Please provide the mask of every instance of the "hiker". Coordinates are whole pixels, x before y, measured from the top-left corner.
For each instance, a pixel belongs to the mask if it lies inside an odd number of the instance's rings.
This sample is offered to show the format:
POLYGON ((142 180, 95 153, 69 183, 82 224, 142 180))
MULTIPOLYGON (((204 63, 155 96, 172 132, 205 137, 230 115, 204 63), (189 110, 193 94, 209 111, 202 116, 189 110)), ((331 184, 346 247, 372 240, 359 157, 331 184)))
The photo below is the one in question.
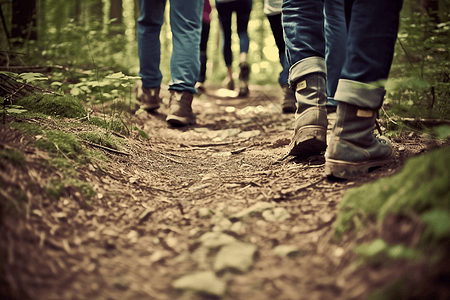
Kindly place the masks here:
POLYGON ((290 113, 295 112, 296 108, 296 100, 294 95, 294 91, 290 88, 288 84, 289 66, 285 53, 285 44, 283 34, 282 22, 281 17, 281 10, 282 0, 264 0, 264 12, 268 19, 275 41, 277 47, 279 52, 279 61, 282 66, 282 70, 279 75, 278 81, 283 91, 284 96, 282 103, 282 109, 284 113, 290 113))
POLYGON ((327 113, 325 107, 327 99, 326 90, 326 70, 324 54, 323 19, 323 10, 315 0, 284 0, 282 8, 286 47, 290 67, 289 81, 291 86, 295 91, 298 107, 296 115, 294 135, 290 145, 290 154, 295 155, 308 156, 319 154, 326 149, 325 158, 325 175, 341 178, 352 178, 368 172, 369 168, 380 166, 390 161, 394 155, 393 147, 385 137, 375 137, 372 132, 378 110, 382 105, 385 93, 382 82, 387 79, 392 61, 399 22, 402 0, 343 0, 347 31, 347 39, 346 56, 334 98, 337 102, 337 119, 330 135, 328 149, 326 136, 327 124, 327 113))
POLYGON ((239 65, 240 69, 239 78, 239 96, 242 97, 248 96, 249 92, 248 86, 249 68, 247 61, 247 55, 249 47, 249 39, 247 29, 250 15, 252 8, 252 0, 216 0, 216 9, 218 13, 219 21, 222 29, 223 45, 223 54, 227 71, 227 75, 224 81, 224 85, 231 90, 235 90, 232 67, 232 61, 231 38, 232 33, 231 28, 232 14, 236 11, 237 21, 237 28, 240 44, 240 48, 239 65))
MULTIPOLYGON (((324 20, 324 34, 325 42, 324 57, 326 62, 327 74, 327 111, 335 113, 337 104, 334 100, 334 96, 340 74, 345 58, 346 36, 345 16, 343 2, 340 0, 333 0, 324 2, 323 8, 324 14, 330 16, 324 20)), ((296 111, 296 101, 293 90, 288 86, 289 65, 285 53, 285 44, 283 36, 283 32, 281 16, 282 8, 282 0, 264 0, 264 11, 269 21, 279 53, 280 62, 283 68, 279 76, 278 81, 283 91, 284 95, 282 105, 282 109, 284 113, 291 113, 296 111)))
MULTIPOLYGON (((169 110, 166 121, 173 126, 183 126, 195 124, 196 118, 192 110, 193 94, 197 93, 195 85, 199 77, 200 65, 200 42, 202 19, 203 0, 170 0, 170 25, 173 37, 173 51, 171 56, 170 69, 172 79, 169 85, 170 94, 169 103, 169 110)), ((137 30, 138 52, 140 63, 139 75, 143 85, 137 89, 136 98, 144 105, 144 109, 151 112, 159 108, 161 101, 159 94, 162 78, 162 74, 159 68, 160 64, 160 33, 164 18, 166 0, 155 0, 151 1, 139 0, 139 17, 137 21, 137 30)))
POLYGON ((200 75, 197 83, 195 87, 200 92, 205 92, 204 82, 206 77, 207 50, 207 45, 209 37, 210 29, 210 23, 211 21, 210 16, 212 9, 210 2, 210 0, 204 0, 204 4, 202 18, 202 27, 200 45, 200 75))

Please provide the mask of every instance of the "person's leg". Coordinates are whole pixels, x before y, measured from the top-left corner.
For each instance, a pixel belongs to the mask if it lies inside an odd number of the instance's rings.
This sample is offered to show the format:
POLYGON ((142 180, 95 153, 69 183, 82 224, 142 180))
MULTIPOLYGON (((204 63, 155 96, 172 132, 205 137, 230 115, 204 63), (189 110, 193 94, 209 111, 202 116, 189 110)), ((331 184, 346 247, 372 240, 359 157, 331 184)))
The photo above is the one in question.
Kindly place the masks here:
POLYGON ((170 67, 172 80, 168 87, 172 94, 169 101, 169 112, 166 121, 175 126, 183 126, 195 123, 195 116, 192 111, 192 106, 193 94, 197 92, 195 87, 200 71, 200 47, 202 16, 203 2, 199 0, 170 0, 170 23, 173 36, 172 38, 173 48, 170 67))
POLYGON ((159 96, 160 86, 162 79, 162 74, 160 70, 160 41, 159 37, 164 18, 164 12, 166 0, 154 0, 151 4, 147 1, 139 0, 139 17, 137 21, 137 31, 138 53, 140 64, 139 76, 141 77, 141 81, 136 85, 136 99, 143 103, 144 109, 148 111, 152 111, 159 108, 161 100, 159 96))
POLYGON ((222 32, 222 51, 224 58, 225 64, 227 68, 227 75, 224 82, 229 90, 234 90, 234 82, 232 74, 232 60, 231 39, 232 35, 231 26, 233 7, 234 3, 226 3, 216 2, 216 9, 218 13, 219 22, 221 26, 222 32))
POLYGON ((172 81, 169 86, 169 90, 188 91, 192 93, 197 93, 194 87, 199 76, 200 68, 200 46, 203 2, 199 0, 170 0, 170 23, 173 36, 172 38, 173 48, 170 65, 172 81))
POLYGON ((347 32, 344 7, 344 3, 343 0, 326 0, 324 3, 324 11, 325 19, 324 28, 326 45, 325 52, 325 57, 327 68, 327 95, 328 99, 327 106, 336 108, 337 103, 334 98, 338 82, 346 56, 346 50, 347 32))
POLYGON ((326 147, 327 114, 325 107, 327 99, 326 92, 326 69, 324 55, 325 50, 323 4, 322 0, 284 0, 282 7, 283 28, 284 28, 287 57, 290 65, 289 83, 294 90, 297 101, 297 108, 294 135, 289 146, 291 155, 302 156, 309 156, 321 153, 326 147))
POLYGON ((289 66, 286 56, 285 51, 285 44, 283 34, 283 30, 281 17, 281 13, 273 15, 267 15, 271 28, 279 53, 279 59, 283 69, 282 70, 279 75, 278 81, 283 90, 284 95, 282 103, 282 108, 283 112, 287 113, 291 113, 295 112, 296 108, 296 101, 294 91, 290 88, 288 84, 289 66))
POLYGON ((283 30, 281 17, 281 13, 279 14, 267 16, 279 53, 279 57, 280 63, 283 68, 279 76, 278 81, 280 85, 288 84, 287 83, 289 72, 289 65, 286 58, 285 49, 285 44, 283 34, 283 30))
POLYGON ((203 21, 202 24, 201 38, 200 47, 200 75, 198 81, 199 82, 203 83, 205 80, 206 73, 207 53, 207 43, 209 38, 210 28, 210 23, 208 22, 203 21))
POLYGON ((242 0, 237 2, 236 0, 234 9, 235 9, 237 17, 237 30, 239 38, 240 44, 240 58, 239 89, 239 96, 243 97, 248 95, 249 91, 248 86, 248 80, 250 68, 247 62, 247 55, 249 47, 248 26, 250 15, 252 8, 252 0, 242 0))
POLYGON ((356 0, 352 1, 345 1, 348 31, 348 40, 346 58, 334 98, 338 101, 337 119, 330 138, 330 143, 326 155, 325 174, 342 178, 352 178, 368 172, 369 168, 380 166, 390 161, 394 155, 394 151, 388 140, 384 138, 376 138, 372 132, 377 112, 382 105, 385 93, 382 83, 388 76, 392 61, 399 23, 399 17, 402 5, 402 0, 381 0, 377 1, 363 0, 356 0))

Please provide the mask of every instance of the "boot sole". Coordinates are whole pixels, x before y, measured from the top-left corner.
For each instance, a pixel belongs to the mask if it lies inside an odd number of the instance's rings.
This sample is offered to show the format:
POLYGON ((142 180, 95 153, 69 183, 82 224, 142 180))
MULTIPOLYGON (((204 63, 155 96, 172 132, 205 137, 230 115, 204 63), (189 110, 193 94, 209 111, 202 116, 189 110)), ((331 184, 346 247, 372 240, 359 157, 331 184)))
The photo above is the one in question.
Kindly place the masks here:
POLYGON ((392 154, 390 157, 382 160, 370 161, 357 163, 345 161, 329 159, 326 159, 325 166, 325 176, 332 176, 337 178, 348 179, 352 179, 368 173, 370 168, 379 167, 387 164, 391 162, 394 155, 392 154))
POLYGON ((166 121, 170 124, 175 127, 180 127, 184 126, 191 125, 195 124, 197 122, 195 120, 191 120, 187 118, 183 117, 179 117, 174 115, 169 115, 166 119, 166 121))
POLYGON ((159 105, 152 106, 146 105, 143 109, 148 112, 153 112, 159 108, 161 106, 159 105))
POLYGON ((304 157, 308 157, 313 155, 317 155, 326 150, 326 128, 316 125, 308 125, 300 128, 292 139, 289 145, 289 155, 304 157))

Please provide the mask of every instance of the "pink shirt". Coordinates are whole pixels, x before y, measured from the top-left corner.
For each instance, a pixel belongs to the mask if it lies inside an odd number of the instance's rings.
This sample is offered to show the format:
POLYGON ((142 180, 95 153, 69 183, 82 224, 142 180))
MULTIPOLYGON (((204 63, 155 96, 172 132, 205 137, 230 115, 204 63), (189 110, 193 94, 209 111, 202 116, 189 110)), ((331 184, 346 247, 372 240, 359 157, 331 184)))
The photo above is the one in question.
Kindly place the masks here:
POLYGON ((204 0, 203 16, 202 21, 205 22, 211 22, 210 15, 210 14, 212 10, 209 0, 204 0))

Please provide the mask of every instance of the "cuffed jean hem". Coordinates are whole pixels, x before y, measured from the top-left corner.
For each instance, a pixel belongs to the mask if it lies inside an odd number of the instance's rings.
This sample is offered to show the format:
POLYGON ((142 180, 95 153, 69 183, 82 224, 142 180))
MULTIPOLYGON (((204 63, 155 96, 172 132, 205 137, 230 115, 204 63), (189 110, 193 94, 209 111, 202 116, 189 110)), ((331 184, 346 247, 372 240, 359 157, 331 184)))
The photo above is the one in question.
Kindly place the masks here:
POLYGON ((290 86, 297 82, 306 75, 314 73, 321 73, 325 78, 327 73, 325 59, 317 56, 312 56, 314 57, 309 57, 301 60, 292 65, 289 71, 289 82, 290 86))
POLYGON ((338 83, 337 89, 334 98, 335 100, 343 102, 363 108, 367 108, 377 110, 382 106, 384 97, 386 92, 384 88, 370 84, 355 81, 344 79, 340 79, 338 83))
POLYGON ((171 84, 169 86, 169 90, 177 91, 181 92, 185 91, 189 92, 193 94, 197 94, 198 92, 196 88, 185 84, 179 84, 175 85, 171 84))

